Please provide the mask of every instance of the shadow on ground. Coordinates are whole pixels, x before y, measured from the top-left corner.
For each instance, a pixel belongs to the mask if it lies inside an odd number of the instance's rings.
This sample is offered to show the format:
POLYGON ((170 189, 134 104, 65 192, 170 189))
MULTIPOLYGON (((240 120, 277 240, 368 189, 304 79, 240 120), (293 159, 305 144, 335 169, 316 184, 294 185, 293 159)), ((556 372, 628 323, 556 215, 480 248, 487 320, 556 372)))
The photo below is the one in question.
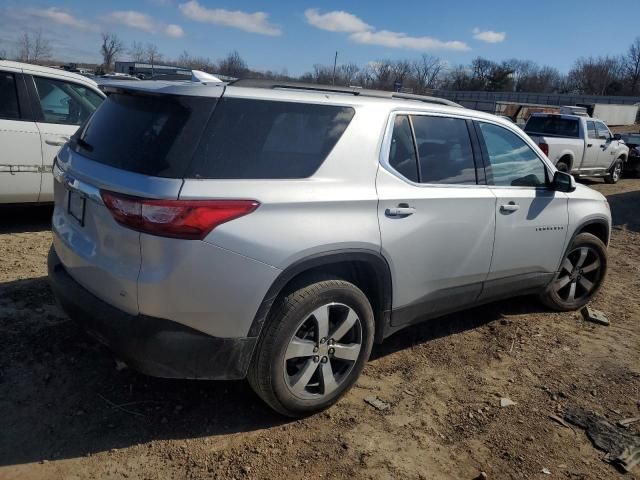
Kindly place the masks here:
POLYGON ((75 457, 155 440, 191 438, 256 430, 283 424, 289 420, 275 414, 254 394, 245 382, 217 382, 172 380, 151 378, 129 370, 117 371, 113 359, 107 350, 86 335, 62 314, 55 302, 45 277, 0 284, 0 328, 3 346, 0 353, 0 466, 75 457))
POLYGON ((5 233, 40 232, 41 231, 50 230, 51 226, 51 220, 53 209, 52 205, 17 206, 11 205, 7 206, 3 205, 0 208, 0 234, 5 233))
POLYGON ((636 232, 640 232, 640 191, 636 190, 630 192, 608 195, 607 198, 611 209, 613 226, 622 228, 636 232))
MULTIPOLYGON (((0 284, 0 327, 4 345, 0 352, 0 466, 76 457, 156 440, 194 438, 269 428, 291 421, 274 413, 255 395, 245 381, 214 382, 158 379, 145 376, 127 369, 118 371, 109 352, 85 334, 63 315, 56 304, 45 277, 0 284)), ((481 307, 402 331, 374 350, 375 358, 442 336, 470 329, 499 318, 504 313, 533 308, 534 302, 513 301, 481 307)))

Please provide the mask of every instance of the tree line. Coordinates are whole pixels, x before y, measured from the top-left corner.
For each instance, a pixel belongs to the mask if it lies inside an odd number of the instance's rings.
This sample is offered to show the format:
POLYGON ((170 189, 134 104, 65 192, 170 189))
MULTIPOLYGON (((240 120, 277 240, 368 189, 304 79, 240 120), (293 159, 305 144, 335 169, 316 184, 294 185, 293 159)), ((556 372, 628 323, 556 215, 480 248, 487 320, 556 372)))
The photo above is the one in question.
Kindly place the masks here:
MULTIPOLYGON (((233 51, 223 58, 215 61, 203 56, 192 56, 185 50, 176 58, 169 58, 163 55, 155 44, 134 42, 127 47, 115 33, 104 32, 101 36, 100 54, 103 62, 97 69, 102 72, 112 71, 115 60, 124 56, 132 61, 149 63, 155 65, 162 63, 240 78, 260 78, 389 90, 400 89, 414 93, 423 94, 436 89, 454 90, 507 91, 543 93, 572 93, 592 95, 640 95, 640 37, 636 38, 624 54, 578 58, 566 74, 553 67, 539 64, 533 61, 514 58, 498 62, 480 57, 475 58, 468 64, 450 65, 439 57, 425 54, 415 59, 396 60, 382 59, 361 66, 354 63, 334 64, 315 64, 311 70, 297 77, 288 75, 287 71, 259 71, 251 69, 237 51, 233 51)), ((40 31, 24 34, 18 41, 18 45, 14 56, 17 60, 34 63, 45 63, 52 58, 52 46, 40 31)), ((0 49, 0 57, 7 57, 6 52, 0 49)))

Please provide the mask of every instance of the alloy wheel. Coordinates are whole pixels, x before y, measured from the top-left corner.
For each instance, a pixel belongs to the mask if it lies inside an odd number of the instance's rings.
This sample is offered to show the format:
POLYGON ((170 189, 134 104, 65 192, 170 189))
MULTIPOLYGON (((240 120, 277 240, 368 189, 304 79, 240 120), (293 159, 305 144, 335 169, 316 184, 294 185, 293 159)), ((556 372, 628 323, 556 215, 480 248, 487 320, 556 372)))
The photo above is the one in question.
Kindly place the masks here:
POLYGON ((602 264, 599 253, 593 248, 585 246, 572 249, 562 263, 560 273, 554 282, 553 287, 557 294, 563 301, 570 302, 574 302, 579 301, 590 295, 597 287, 601 279, 601 268, 602 264))
POLYGON ((309 314, 299 325, 289 342, 283 359, 284 365, 285 384, 294 395, 303 399, 317 399, 333 393, 348 377, 359 357, 363 339, 362 324, 355 311, 348 306, 340 303, 330 303, 319 307, 309 314))

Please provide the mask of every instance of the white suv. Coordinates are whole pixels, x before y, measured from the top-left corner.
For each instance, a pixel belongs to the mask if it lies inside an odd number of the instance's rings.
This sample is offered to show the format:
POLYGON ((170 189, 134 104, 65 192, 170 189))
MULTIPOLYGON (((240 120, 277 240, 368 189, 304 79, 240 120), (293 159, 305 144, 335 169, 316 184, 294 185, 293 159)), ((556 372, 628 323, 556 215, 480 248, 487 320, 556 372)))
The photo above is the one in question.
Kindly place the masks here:
POLYGON ((53 202, 53 180, 51 173, 54 158, 59 149, 102 102, 104 96, 94 81, 80 75, 57 69, 8 61, 0 61, 0 203, 53 202))

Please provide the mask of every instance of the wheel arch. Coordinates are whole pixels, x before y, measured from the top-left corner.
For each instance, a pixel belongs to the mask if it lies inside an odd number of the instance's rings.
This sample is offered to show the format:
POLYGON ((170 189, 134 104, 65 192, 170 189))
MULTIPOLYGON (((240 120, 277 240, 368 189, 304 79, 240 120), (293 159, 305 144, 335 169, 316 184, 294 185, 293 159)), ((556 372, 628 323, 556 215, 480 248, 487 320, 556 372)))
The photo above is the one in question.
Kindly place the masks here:
POLYGON ((331 275, 352 282, 366 294, 374 311, 376 329, 374 339, 377 343, 382 341, 385 325, 389 322, 392 302, 392 282, 390 268, 386 260, 379 252, 363 249, 347 249, 319 253, 297 261, 283 270, 270 287, 260 305, 249 330, 248 337, 258 337, 267 319, 275 300, 285 292, 321 276, 331 275))
POLYGON ((563 152, 555 163, 556 167, 558 163, 562 162, 567 164, 569 168, 569 172, 571 172, 573 168, 574 164, 574 156, 572 152, 567 151, 563 152))
POLYGON ((576 236, 581 233, 588 233, 592 234, 598 238, 608 247, 609 241, 610 231, 609 226, 607 221, 603 219, 593 219, 583 223, 576 229, 570 242, 569 246, 576 236))

